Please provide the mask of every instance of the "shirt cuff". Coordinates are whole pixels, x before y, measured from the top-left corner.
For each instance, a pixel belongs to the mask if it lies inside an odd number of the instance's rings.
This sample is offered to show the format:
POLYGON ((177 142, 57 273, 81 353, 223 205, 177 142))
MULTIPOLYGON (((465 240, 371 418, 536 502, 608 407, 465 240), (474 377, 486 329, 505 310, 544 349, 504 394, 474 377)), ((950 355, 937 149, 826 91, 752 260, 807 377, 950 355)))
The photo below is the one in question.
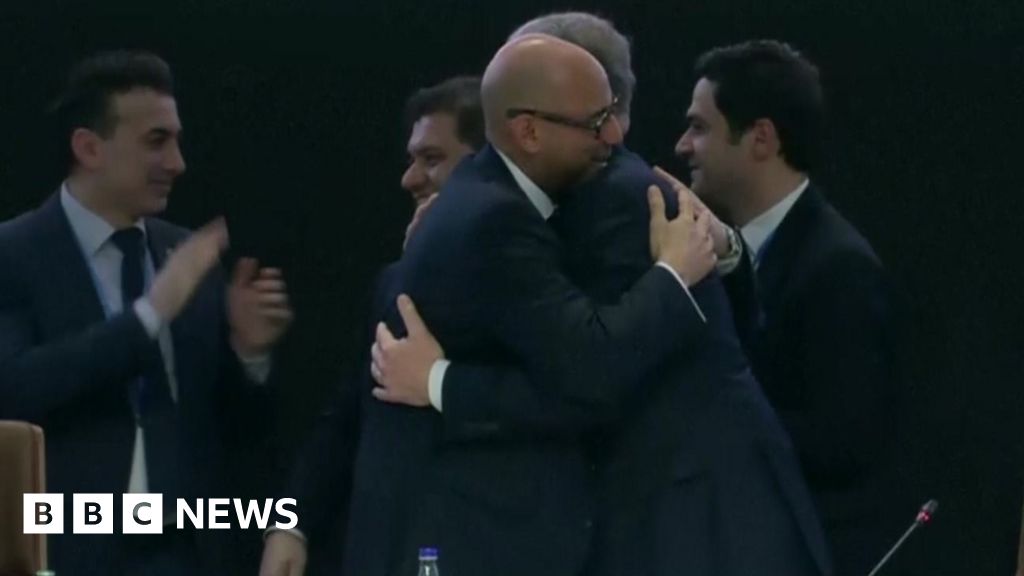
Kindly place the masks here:
POLYGON ((136 300, 133 304, 133 309, 143 326, 145 330, 151 339, 156 339, 163 325, 163 321, 150 302, 145 296, 136 300))
POLYGON ((707 320, 705 315, 696 301, 693 297, 688 287, 676 271, 668 264, 662 261, 658 261, 656 265, 668 271, 677 281, 682 288, 694 307, 701 320, 706 323, 707 320))
POLYGON ((444 377, 451 361, 444 359, 440 359, 435 361, 430 370, 428 380, 428 392, 430 403, 438 412, 442 412, 442 404, 444 377))
POLYGON ((253 357, 244 357, 236 352, 247 377, 253 382, 257 384, 264 384, 267 382, 272 365, 271 355, 264 355, 253 357))
POLYGON ((286 529, 282 529, 274 527, 270 527, 265 530, 263 537, 265 541, 271 534, 275 532, 282 531, 288 533, 302 541, 304 544, 309 542, 303 532, 296 528, 286 529))

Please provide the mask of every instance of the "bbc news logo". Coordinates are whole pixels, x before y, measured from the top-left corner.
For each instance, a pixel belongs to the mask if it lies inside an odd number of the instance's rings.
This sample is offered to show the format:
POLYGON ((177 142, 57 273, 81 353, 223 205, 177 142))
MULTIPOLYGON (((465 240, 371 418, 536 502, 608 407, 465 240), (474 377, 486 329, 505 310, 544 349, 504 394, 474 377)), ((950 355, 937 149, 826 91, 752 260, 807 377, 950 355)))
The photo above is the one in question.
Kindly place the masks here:
MULTIPOLYGON (((197 499, 192 503, 179 497, 175 507, 175 527, 179 530, 186 528, 186 522, 194 529, 230 529, 234 527, 230 519, 233 512, 239 528, 247 529, 252 525, 262 530, 268 529, 272 511, 287 521, 274 523, 274 528, 285 530, 296 528, 299 518, 294 510, 297 500, 290 498, 276 500, 266 499, 261 501, 223 498, 197 499)), ((121 534, 162 534, 165 526, 162 494, 131 493, 122 495, 121 534)), ((71 534, 114 534, 114 494, 73 494, 71 534)), ((23 497, 23 533, 28 534, 64 534, 64 494, 26 493, 23 497)))

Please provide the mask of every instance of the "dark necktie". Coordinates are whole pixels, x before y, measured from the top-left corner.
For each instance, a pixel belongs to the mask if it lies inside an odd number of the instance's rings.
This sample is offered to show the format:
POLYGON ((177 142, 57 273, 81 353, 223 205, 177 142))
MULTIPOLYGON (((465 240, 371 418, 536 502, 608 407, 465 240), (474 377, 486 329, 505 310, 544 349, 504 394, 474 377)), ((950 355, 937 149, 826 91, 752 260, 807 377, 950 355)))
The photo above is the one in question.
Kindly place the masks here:
MULTIPOLYGON (((157 356, 148 365, 153 367, 130 384, 129 397, 137 422, 144 432, 149 492, 162 492, 166 496, 177 491, 175 424, 176 415, 168 386, 164 364, 158 342, 154 342, 149 351, 157 356)), ((122 304, 124 312, 129 312, 136 300, 142 296, 144 289, 144 234, 139 228, 133 227, 116 231, 110 238, 122 254, 121 277, 122 304)))
POLYGON ((142 296, 144 286, 143 265, 143 234, 141 230, 135 227, 115 231, 111 237, 111 241, 117 246, 123 256, 121 267, 121 278, 122 300, 125 312, 129 309, 135 300, 142 296))
MULTIPOLYGON (((144 288, 143 260, 144 256, 144 239, 142 231, 135 227, 115 231, 110 239, 122 253, 121 274, 121 291, 123 311, 128 313, 136 300, 142 296, 144 288)), ((133 383, 129 395, 136 418, 143 423, 151 405, 149 398, 151 394, 150 388, 163 384, 161 377, 153 378, 154 374, 147 374, 133 383)), ((150 349, 159 355, 159 345, 155 345, 150 349)), ((161 362, 151 363, 162 367, 162 358, 161 362)))

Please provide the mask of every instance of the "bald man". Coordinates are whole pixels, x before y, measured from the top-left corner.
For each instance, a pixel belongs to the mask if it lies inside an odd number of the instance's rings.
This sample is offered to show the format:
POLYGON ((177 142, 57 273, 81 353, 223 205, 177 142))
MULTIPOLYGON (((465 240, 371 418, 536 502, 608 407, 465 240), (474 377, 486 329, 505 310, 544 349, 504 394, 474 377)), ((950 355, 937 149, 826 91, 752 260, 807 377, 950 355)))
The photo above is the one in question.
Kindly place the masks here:
MULTIPOLYGON (((703 337, 634 388, 613 390, 602 406, 618 404, 623 418, 605 422, 603 410, 560 410, 556 399, 537 388, 521 370, 511 366, 472 365, 429 357, 430 335, 410 336, 401 350, 394 350, 380 361, 384 385, 395 390, 423 388, 441 400, 446 429, 451 434, 486 420, 494 437, 517 438, 525 435, 586 433, 588 425, 601 429, 592 439, 601 487, 589 575, 673 576, 687 574, 744 576, 750 574, 820 575, 830 573, 828 555, 813 506, 788 439, 750 371, 737 336, 721 282, 713 276, 692 288, 709 321, 703 337)), ((600 173, 559 200, 559 217, 554 227, 564 246, 566 270, 575 283, 598 302, 612 303, 649 268, 646 188, 658 181, 643 160, 620 146, 600 173)), ((546 15, 524 25, 513 36, 542 30, 582 46, 602 63, 619 98, 618 124, 628 126, 633 81, 628 42, 606 21, 584 12, 546 15)))
MULTIPOLYGON (((632 382, 700 336, 705 327, 702 312, 691 299, 687 286, 698 283, 715 265, 707 218, 695 221, 685 202, 683 216, 667 222, 660 194, 652 195, 651 251, 656 261, 616 306, 598 307, 567 280, 560 267, 560 245, 547 220, 560 193, 600 170, 621 138, 621 128, 612 113, 614 100, 601 65, 579 47, 548 37, 528 36, 504 46, 488 66, 481 89, 489 145, 454 171, 435 203, 411 237, 392 284, 379 293, 378 302, 389 306, 377 331, 386 342, 379 354, 404 345, 398 338, 422 332, 409 299, 395 299, 401 293, 410 295, 448 357, 461 361, 523 365, 537 386, 565 396, 571 406, 588 407, 604 401, 605 391, 632 382)), ((412 406, 390 403, 400 399, 367 377, 351 503, 344 573, 362 576, 413 574, 420 547, 439 548, 441 571, 450 574, 561 576, 581 573, 591 534, 594 477, 577 438, 545 435, 492 441, 488 421, 450 432, 428 398, 407 399, 412 406)))

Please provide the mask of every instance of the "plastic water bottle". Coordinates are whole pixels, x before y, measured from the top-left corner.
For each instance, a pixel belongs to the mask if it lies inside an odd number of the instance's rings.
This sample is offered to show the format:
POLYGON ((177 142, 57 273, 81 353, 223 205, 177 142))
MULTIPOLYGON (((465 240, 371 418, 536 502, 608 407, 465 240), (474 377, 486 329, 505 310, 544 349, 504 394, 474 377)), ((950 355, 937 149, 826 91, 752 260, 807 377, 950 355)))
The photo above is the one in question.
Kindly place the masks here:
POLYGON ((419 561, 418 576, 440 576, 437 562, 438 560, 438 552, 436 548, 420 548, 419 553, 419 561))

